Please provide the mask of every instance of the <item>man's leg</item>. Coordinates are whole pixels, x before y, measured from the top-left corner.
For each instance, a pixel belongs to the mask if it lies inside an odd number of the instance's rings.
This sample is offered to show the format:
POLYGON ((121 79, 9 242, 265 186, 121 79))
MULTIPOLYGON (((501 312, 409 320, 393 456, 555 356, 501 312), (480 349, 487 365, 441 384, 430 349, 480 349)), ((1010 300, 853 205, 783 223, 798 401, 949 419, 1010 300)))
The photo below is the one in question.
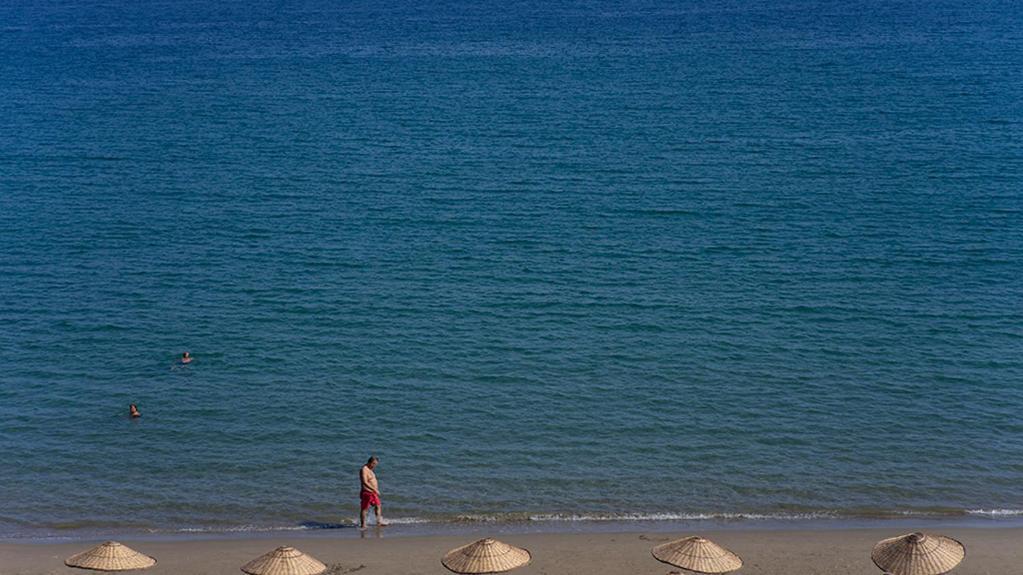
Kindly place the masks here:
POLYGON ((373 507, 375 512, 377 522, 377 526, 383 526, 387 524, 383 522, 381 504, 379 504, 373 507))
POLYGON ((368 507, 363 507, 360 512, 360 528, 363 529, 365 528, 368 511, 368 507))

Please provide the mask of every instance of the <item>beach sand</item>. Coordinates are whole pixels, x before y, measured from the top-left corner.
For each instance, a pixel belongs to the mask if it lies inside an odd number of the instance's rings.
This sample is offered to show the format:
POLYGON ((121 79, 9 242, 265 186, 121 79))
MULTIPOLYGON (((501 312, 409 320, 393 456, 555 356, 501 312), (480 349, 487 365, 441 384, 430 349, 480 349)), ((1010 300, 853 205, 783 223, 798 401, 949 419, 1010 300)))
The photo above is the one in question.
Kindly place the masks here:
MULTIPOLYGON (((387 537, 377 538, 371 528, 366 539, 311 537, 266 537, 247 539, 172 540, 119 540, 158 559, 158 564, 146 573, 185 575, 237 575, 242 564, 279 545, 293 545, 328 564, 331 575, 356 572, 362 575, 439 574, 448 573, 439 562, 444 551, 486 535, 387 537)), ((905 533, 906 529, 871 528, 812 531, 703 531, 699 532, 739 554, 746 561, 740 573, 772 575, 843 575, 881 573, 870 561, 871 547, 880 539, 905 533)), ((499 534, 496 538, 531 550, 534 562, 514 572, 523 575, 554 575, 637 574, 663 575, 674 569, 651 558, 650 549, 655 544, 696 532, 662 533, 499 534)), ((953 573, 961 575, 1023 575, 1023 528, 952 528, 939 531, 960 540, 967 546, 966 558, 953 573)), ((21 574, 84 573, 64 566, 63 559, 96 543, 94 541, 71 543, 0 543, 0 575, 21 574)))

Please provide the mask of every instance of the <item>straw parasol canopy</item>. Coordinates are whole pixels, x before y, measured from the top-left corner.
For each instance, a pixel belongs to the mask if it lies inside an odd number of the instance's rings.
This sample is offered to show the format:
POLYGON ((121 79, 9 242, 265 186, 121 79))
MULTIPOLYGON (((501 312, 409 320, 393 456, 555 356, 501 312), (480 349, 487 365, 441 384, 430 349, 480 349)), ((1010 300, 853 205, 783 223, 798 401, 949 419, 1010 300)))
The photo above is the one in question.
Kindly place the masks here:
POLYGON ((717 574, 730 572, 739 569, 743 563, 741 558, 730 551, 707 539, 695 535, 655 546, 652 550, 653 557, 660 561, 686 570, 700 573, 717 574))
POLYGON ((917 532, 882 540, 874 546, 871 556, 874 563, 883 571, 897 575, 938 575, 946 573, 958 565, 965 558, 965 548, 962 543, 949 537, 917 532))
POLYGON ((512 546, 490 538, 485 538, 470 544, 453 549, 443 557, 442 563, 446 568, 455 573, 472 575, 505 572, 528 564, 531 560, 531 555, 528 550, 512 546))
POLYGON ((326 565, 318 560, 290 546, 282 546, 257 558, 241 567, 242 571, 250 575, 318 575, 327 569, 326 565))
POLYGON ((153 558, 140 553, 115 541, 108 541, 93 548, 65 559, 66 566, 86 569, 104 571, 115 571, 144 569, 155 565, 157 561, 153 558))

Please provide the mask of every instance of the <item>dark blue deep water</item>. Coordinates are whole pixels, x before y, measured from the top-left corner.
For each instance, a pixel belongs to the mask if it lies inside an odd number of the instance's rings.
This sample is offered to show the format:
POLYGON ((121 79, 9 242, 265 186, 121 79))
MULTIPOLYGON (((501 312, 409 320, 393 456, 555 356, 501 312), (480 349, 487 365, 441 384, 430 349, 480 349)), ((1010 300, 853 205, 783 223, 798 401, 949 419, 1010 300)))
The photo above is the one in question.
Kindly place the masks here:
POLYGON ((356 470, 370 453, 378 453, 385 508, 397 520, 593 518, 980 516, 1023 515, 1023 4, 1016 2, 731 1, 651 2, 86 2, 4 2, 0 13, 0 535, 108 530, 243 529, 349 521, 356 513, 356 470), (185 349, 197 359, 185 368, 173 364, 185 349), (144 413, 138 422, 125 417, 130 401, 144 413))

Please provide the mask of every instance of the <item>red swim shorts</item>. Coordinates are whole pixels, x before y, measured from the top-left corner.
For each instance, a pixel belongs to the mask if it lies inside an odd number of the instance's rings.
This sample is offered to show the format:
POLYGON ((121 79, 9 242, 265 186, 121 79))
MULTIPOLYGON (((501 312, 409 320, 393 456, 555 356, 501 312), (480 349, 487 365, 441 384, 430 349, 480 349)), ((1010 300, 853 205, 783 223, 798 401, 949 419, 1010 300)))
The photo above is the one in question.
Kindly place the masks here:
POLYGON ((380 506, 381 502, 378 494, 368 491, 361 491, 360 495, 361 503, 361 510, 366 510, 373 506, 380 506))

